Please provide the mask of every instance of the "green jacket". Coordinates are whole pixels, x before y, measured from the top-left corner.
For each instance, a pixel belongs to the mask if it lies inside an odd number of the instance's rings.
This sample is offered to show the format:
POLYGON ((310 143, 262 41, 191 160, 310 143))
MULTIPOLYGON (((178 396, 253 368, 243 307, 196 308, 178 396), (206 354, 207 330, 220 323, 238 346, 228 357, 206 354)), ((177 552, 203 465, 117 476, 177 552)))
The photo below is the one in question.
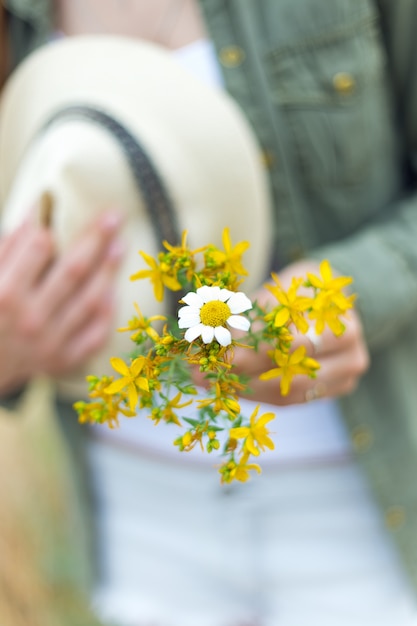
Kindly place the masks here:
POLYGON ((358 456, 366 469, 388 526, 395 536, 412 579, 417 590, 417 490, 414 484, 417 468, 417 214, 416 179, 417 155, 417 0, 315 0, 308 2, 265 0, 201 0, 229 89, 245 110, 263 146, 275 200, 276 224, 275 246, 278 267, 303 256, 329 259, 336 269, 353 277, 358 306, 372 358, 371 368, 354 394, 340 401, 358 456))
MULTIPOLYGON (((417 156, 417 0, 279 0, 200 0, 209 30, 216 46, 228 89, 246 113, 260 141, 275 200, 276 221, 275 246, 277 268, 300 257, 328 258, 335 268, 354 277, 354 288, 373 362, 354 394, 340 401, 355 448, 369 476, 389 528, 393 531, 417 591, 417 488, 413 487, 417 470, 417 216, 416 178, 417 156)), ((8 0, 16 13, 11 21, 16 61, 44 40, 49 31, 48 0, 8 0)))

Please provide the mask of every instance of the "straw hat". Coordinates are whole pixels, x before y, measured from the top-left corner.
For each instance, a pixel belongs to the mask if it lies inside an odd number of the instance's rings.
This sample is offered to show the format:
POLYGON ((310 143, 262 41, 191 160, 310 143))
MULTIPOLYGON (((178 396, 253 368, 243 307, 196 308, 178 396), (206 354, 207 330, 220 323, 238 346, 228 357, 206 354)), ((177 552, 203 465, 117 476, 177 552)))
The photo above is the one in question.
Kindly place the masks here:
POLYGON ((190 246, 195 247, 209 243, 220 245, 223 228, 230 227, 232 241, 249 240, 251 245, 243 260, 251 273, 244 290, 250 291, 264 280, 268 270, 271 234, 269 193, 257 143, 241 112, 226 94, 201 82, 176 63, 169 52, 147 42, 112 36, 83 36, 59 40, 42 48, 30 56, 9 79, 0 101, 0 199, 2 227, 6 233, 13 230, 34 206, 50 211, 50 222, 60 249, 65 250, 97 211, 118 207, 125 215, 125 226, 122 235, 126 243, 126 255, 117 280, 118 307, 113 336, 105 348, 76 375, 60 382, 61 389, 69 396, 77 398, 85 393, 85 373, 103 374, 109 371, 109 356, 126 354, 131 348, 128 336, 115 330, 133 315, 133 302, 137 301, 144 315, 160 313, 166 305, 155 302, 151 286, 145 281, 131 283, 128 276, 145 266, 138 250, 154 255, 161 249, 161 239, 188 229, 190 246))

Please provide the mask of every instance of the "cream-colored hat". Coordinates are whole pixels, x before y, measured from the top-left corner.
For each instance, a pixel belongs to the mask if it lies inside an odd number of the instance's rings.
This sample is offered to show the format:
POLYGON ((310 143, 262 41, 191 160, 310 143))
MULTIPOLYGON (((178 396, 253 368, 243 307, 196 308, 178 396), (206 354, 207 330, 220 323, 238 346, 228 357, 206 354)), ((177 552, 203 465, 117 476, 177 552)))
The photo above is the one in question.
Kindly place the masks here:
POLYGON ((144 315, 160 313, 166 305, 155 302, 152 287, 145 281, 130 283, 129 276, 145 265, 137 251, 143 250, 154 256, 161 247, 161 237, 188 229, 190 246, 195 247, 209 243, 220 245, 223 228, 230 227, 232 241, 249 240, 251 245, 244 260, 251 273, 244 290, 250 291, 265 279, 268 268, 271 238, 269 193, 257 143, 242 114, 226 94, 201 82, 177 64, 168 51, 146 42, 111 36, 84 36, 65 39, 48 45, 31 55, 17 70, 6 85, 0 104, 0 201, 2 208, 2 227, 6 233, 15 228, 34 205, 46 197, 52 208, 52 224, 60 249, 64 250, 98 211, 118 207, 125 215, 124 237, 126 244, 126 254, 118 279, 118 307, 114 334, 106 347, 75 376, 59 382, 64 393, 76 398, 85 393, 85 373, 103 374, 110 370, 109 356, 125 354, 132 348, 127 333, 116 332, 133 314, 133 302, 137 301, 144 315), (166 191, 166 199, 158 183, 158 175, 166 191))

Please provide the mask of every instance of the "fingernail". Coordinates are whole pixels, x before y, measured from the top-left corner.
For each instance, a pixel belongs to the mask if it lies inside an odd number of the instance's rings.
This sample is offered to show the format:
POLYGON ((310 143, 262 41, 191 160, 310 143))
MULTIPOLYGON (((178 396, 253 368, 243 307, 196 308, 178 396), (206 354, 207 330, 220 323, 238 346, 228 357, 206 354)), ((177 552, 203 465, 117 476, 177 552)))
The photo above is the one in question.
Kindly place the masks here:
POLYGON ((112 260, 118 261, 124 256, 125 252, 125 245, 120 239, 116 239, 116 240, 111 242, 107 249, 107 257, 112 260))
POLYGON ((111 211, 103 214, 100 218, 100 224, 103 229, 109 232, 113 232, 118 230, 123 220, 120 212, 111 211))

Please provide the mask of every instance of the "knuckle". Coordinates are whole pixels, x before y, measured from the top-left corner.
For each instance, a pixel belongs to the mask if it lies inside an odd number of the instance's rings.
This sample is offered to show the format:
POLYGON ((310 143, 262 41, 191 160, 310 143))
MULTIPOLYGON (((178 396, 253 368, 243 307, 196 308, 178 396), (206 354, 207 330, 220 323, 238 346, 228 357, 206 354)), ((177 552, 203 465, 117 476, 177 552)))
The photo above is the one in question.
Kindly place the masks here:
POLYGON ((359 378, 353 378, 349 380, 347 386, 347 392, 350 393, 354 392, 357 389, 359 381, 359 378))
POLYGON ((84 319, 88 318, 91 313, 96 312, 99 314, 99 312, 101 301, 99 295, 96 293, 86 293, 84 297, 82 302, 82 306, 84 317, 84 319))
POLYGON ((46 255, 52 254, 53 250, 53 244, 51 236, 48 231, 39 229, 33 232, 32 235, 31 240, 29 244, 31 253, 35 254, 39 254, 46 255))
POLYGON ((361 359, 361 373, 363 373, 367 371, 369 369, 370 365, 370 356, 368 352, 369 351, 363 351, 361 359))
POLYGON ((354 392, 356 389, 358 385, 358 378, 354 377, 356 378, 351 377, 353 378, 348 378, 345 380, 341 390, 341 395, 348 395, 354 392))
POLYGON ((84 280, 88 275, 90 269, 88 264, 86 260, 81 257, 76 258, 74 257, 69 259, 63 269, 63 273, 66 280, 70 281, 70 283, 75 285, 80 282, 84 280))
POLYGON ((110 326, 107 320, 101 320, 96 326, 94 330, 91 334, 88 342, 86 342, 86 350, 88 355, 92 355, 102 348, 105 343, 108 339, 110 330, 110 326))
POLYGON ((39 349, 38 354, 39 361, 42 365, 45 370, 49 372, 58 365, 57 352, 57 347, 53 339, 48 341, 43 341, 39 349))
POLYGON ((366 372, 369 367, 370 363, 370 359, 368 351, 363 347, 362 347, 357 351, 357 355, 355 361, 355 373, 359 376, 366 372))
POLYGON ((24 338, 29 339, 33 339, 39 337, 42 333, 44 327, 44 323, 43 319, 35 310, 29 310, 25 311, 17 322, 17 329, 20 335, 24 338))
POLYGON ((15 303, 18 297, 17 290, 16 292, 16 287, 11 280, 7 280, 0 284, 0 309, 6 310, 11 308, 15 303))

